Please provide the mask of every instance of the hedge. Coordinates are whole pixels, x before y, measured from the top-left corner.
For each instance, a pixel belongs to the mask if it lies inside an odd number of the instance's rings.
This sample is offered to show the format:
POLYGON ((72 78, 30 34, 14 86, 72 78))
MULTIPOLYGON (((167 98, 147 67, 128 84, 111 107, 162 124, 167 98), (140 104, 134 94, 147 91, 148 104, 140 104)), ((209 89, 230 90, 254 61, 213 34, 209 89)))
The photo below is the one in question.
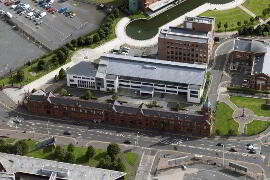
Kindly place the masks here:
POLYGON ((255 95, 256 94, 270 94, 270 92, 265 90, 257 90, 249 88, 239 87, 227 87, 227 90, 231 92, 240 93, 255 95))

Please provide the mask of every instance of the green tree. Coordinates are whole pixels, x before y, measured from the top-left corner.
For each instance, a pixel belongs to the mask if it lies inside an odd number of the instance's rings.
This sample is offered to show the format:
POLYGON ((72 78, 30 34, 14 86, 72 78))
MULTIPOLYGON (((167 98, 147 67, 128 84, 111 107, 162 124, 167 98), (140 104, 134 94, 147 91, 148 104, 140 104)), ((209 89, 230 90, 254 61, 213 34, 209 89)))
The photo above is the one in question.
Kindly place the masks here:
POLYGON ((77 41, 78 46, 84 46, 85 42, 85 39, 83 37, 79 37, 77 41))
POLYGON ((259 21, 260 17, 258 16, 256 16, 255 19, 257 21, 259 21))
POLYGON ((59 80, 63 80, 65 77, 65 71, 62 67, 59 72, 58 78, 59 80))
POLYGON ((114 17, 117 18, 119 17, 120 13, 119 9, 117 8, 116 7, 113 11, 114 17))
POLYGON ((68 92, 66 89, 62 88, 60 91, 60 95, 63 96, 67 96, 68 92))
POLYGON ((37 66, 38 71, 44 70, 45 63, 44 60, 39 60, 37 66))
POLYGON ((72 151, 73 153, 75 148, 74 145, 72 143, 70 143, 67 148, 67 151, 72 153, 72 151))
POLYGON ((87 150, 85 156, 86 154, 86 157, 88 160, 94 157, 96 153, 94 147, 92 146, 88 146, 87 150))
POLYGON ((219 129, 216 129, 216 135, 220 135, 220 133, 221 133, 219 129))
POLYGON ((237 24, 240 28, 241 25, 241 21, 238 21, 237 24))
POLYGON ((111 98, 112 100, 116 100, 120 97, 116 95, 118 94, 113 94, 111 98))
POLYGON ((6 149, 7 143, 4 139, 0 139, 0 152, 6 152, 6 149))
POLYGON ((54 153, 54 157, 59 161, 64 161, 65 155, 65 150, 60 146, 56 146, 54 153))
POLYGON ((244 24, 247 25, 248 23, 248 21, 246 20, 244 20, 244 24))
POLYGON ((77 40, 75 39, 74 38, 71 42, 71 43, 73 47, 73 48, 77 47, 77 40))
POLYGON ((116 165, 114 169, 117 171, 119 171, 124 172, 126 168, 124 164, 120 158, 118 158, 117 161, 116 165))
POLYGON ((225 31, 226 31, 228 27, 228 23, 226 22, 224 25, 225 31))
POLYGON ((250 19, 250 23, 253 24, 255 20, 252 16, 250 19))
POLYGON ((91 45, 93 42, 93 38, 89 36, 87 36, 85 40, 85 45, 91 45))
POLYGON ((65 154, 64 161, 64 162, 74 164, 76 162, 76 158, 74 154, 75 153, 69 152, 68 152, 65 154))
POLYGON ((25 140, 21 140, 17 142, 16 142, 14 146, 15 153, 19 155, 24 155, 28 153, 30 148, 29 147, 29 146, 25 140))
POLYGON ((62 50, 58 50, 57 53, 58 60, 59 64, 64 64, 66 61, 67 56, 65 54, 62 50))
POLYGON ((99 34, 95 33, 93 37, 93 41, 95 42, 99 42, 100 41, 100 37, 99 34))
POLYGON ((22 82, 24 79, 24 72, 22 70, 18 70, 15 76, 15 79, 20 82, 22 82))
POLYGON ((119 154, 121 150, 120 149, 119 145, 114 143, 110 143, 112 144, 109 144, 107 148, 107 152, 108 154, 111 158, 112 159, 114 160, 117 155, 118 154, 119 154))
POLYGON ((221 23, 220 21, 217 25, 218 31, 220 29, 222 24, 221 23))
POLYGON ((64 45, 61 49, 61 50, 67 57, 69 54, 69 49, 65 46, 64 45))

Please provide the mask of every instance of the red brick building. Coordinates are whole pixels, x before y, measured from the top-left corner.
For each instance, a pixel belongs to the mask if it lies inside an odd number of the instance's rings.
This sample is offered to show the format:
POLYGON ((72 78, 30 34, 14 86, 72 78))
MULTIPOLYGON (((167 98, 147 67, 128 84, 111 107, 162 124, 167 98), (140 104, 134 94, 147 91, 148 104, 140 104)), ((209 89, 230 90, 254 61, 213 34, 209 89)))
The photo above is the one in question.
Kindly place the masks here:
POLYGON ((204 17, 186 17, 184 24, 184 28, 174 27, 170 27, 167 29, 161 29, 158 40, 158 51, 159 59, 164 60, 173 61, 196 64, 208 64, 209 59, 211 58, 213 45, 214 44, 213 37, 214 30, 215 20, 214 18, 204 17))
POLYGON ((113 104, 108 104, 77 99, 58 97, 55 96, 51 93, 47 93, 42 91, 38 91, 27 98, 26 106, 29 112, 33 112, 60 118, 63 117, 67 117, 75 119, 79 119, 89 121, 95 121, 123 126, 142 128, 160 129, 169 131, 207 136, 211 135, 212 126, 211 107, 205 105, 201 114, 193 113, 166 111, 143 108, 143 105, 138 107, 124 106, 116 102, 113 104))
POLYGON ((230 68, 230 72, 234 73, 239 73, 243 74, 247 76, 248 82, 247 87, 259 90, 270 90, 270 46, 261 41, 249 39, 241 39, 239 38, 234 40, 234 44, 233 49, 230 55, 230 59, 229 64, 230 68))

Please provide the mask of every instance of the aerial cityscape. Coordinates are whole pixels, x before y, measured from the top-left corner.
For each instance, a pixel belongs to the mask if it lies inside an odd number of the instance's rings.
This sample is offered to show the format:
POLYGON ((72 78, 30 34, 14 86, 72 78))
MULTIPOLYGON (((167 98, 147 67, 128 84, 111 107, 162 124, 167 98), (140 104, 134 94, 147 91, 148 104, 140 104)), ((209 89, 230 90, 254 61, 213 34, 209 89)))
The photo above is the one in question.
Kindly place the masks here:
POLYGON ((0 0, 0 180, 240 180, 270 180, 270 0, 0 0))

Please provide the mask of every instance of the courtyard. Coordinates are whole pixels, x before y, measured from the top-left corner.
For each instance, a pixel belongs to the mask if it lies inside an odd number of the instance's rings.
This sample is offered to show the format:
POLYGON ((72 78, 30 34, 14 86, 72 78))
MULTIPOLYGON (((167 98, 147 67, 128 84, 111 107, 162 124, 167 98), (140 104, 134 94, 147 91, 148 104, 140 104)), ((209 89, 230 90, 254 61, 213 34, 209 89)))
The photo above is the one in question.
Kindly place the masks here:
POLYGON ((178 108, 178 110, 193 111, 200 111, 201 107, 201 104, 195 104, 187 102, 187 98, 185 94, 181 95, 167 94, 155 92, 154 96, 152 97, 149 95, 144 95, 140 96, 140 92, 135 90, 119 88, 117 95, 111 92, 105 92, 93 90, 76 88, 67 87, 67 86, 58 87, 55 89, 51 87, 55 85, 53 85, 46 88, 46 90, 53 90, 55 94, 61 95, 61 92, 64 88, 67 92, 67 94, 73 98, 80 98, 84 96, 87 92, 87 91, 91 93, 92 99, 91 96, 89 100, 92 100, 105 103, 111 103, 115 100, 122 104, 125 104, 129 106, 134 106, 138 107, 143 103, 146 107, 150 108, 154 108, 158 110, 172 111, 178 108))

